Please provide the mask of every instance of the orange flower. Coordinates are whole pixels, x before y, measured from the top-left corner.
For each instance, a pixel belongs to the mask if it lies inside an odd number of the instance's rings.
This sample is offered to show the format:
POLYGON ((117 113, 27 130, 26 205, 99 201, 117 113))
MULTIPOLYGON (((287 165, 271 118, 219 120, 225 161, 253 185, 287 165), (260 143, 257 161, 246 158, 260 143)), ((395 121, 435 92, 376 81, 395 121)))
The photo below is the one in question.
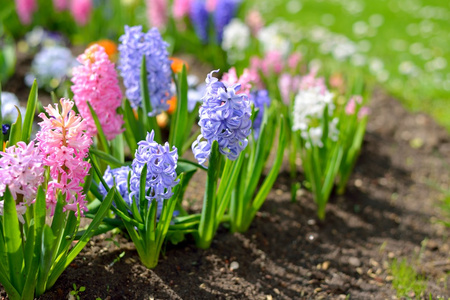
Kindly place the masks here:
POLYGON ((105 51, 108 55, 111 61, 113 61, 113 62, 117 61, 117 54, 118 52, 116 43, 110 40, 106 39, 102 39, 92 43, 88 46, 93 46, 91 45, 96 44, 102 46, 105 50, 105 51))
POLYGON ((187 65, 186 66, 186 70, 188 70, 188 64, 183 60, 175 57, 171 57, 170 60, 172 60, 171 68, 174 73, 178 73, 182 71, 183 64, 187 65))
POLYGON ((162 113, 156 116, 156 120, 159 127, 161 128, 165 128, 167 126, 168 122, 168 115, 164 112, 162 112, 162 113))
POLYGON ((169 105, 169 109, 167 111, 168 114, 172 114, 176 109, 177 103, 177 98, 178 97, 174 96, 172 98, 167 101, 167 102, 169 105))

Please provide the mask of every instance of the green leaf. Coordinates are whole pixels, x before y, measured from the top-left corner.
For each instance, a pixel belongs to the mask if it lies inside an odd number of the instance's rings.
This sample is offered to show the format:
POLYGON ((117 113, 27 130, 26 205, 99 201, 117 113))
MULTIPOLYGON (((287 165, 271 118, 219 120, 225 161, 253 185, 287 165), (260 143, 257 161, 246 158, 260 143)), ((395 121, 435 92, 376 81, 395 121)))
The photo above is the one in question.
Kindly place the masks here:
MULTIPOLYGON (((137 141, 143 139, 143 134, 139 128, 138 123, 134 115, 133 109, 131 107, 130 103, 127 98, 124 103, 123 116, 124 114, 124 125, 125 129, 123 133, 127 142, 127 143, 130 148, 131 153, 135 153, 137 146, 137 141)), ((119 108, 118 111, 121 112, 122 108, 119 108)))
POLYGON ((169 143, 174 146, 181 151, 184 143, 189 134, 190 127, 187 127, 188 115, 188 97, 187 99, 188 88, 186 66, 183 64, 182 70, 180 74, 179 93, 177 99, 177 103, 175 116, 172 117, 172 121, 170 133, 169 138, 169 143))
POLYGON ((21 113, 18 107, 16 106, 14 107, 18 110, 18 115, 15 123, 12 124, 10 134, 9 142, 8 146, 12 146, 17 144, 17 142, 21 141, 22 135, 22 118, 21 113))
POLYGON ((276 157, 271 169, 271 170, 265 179, 260 189, 254 199, 252 205, 251 210, 248 215, 244 216, 243 224, 248 224, 242 229, 245 230, 248 228, 256 213, 260 208, 264 202, 268 194, 272 188, 275 181, 277 177, 283 161, 284 154, 284 150, 286 146, 287 142, 285 129, 286 125, 282 117, 280 120, 280 131, 278 143, 278 147, 276 157))
POLYGON ((140 213, 142 217, 143 220, 145 220, 146 212, 148 208, 148 201, 145 196, 146 196, 146 191, 147 171, 147 165, 146 163, 142 169, 142 171, 140 177, 139 196, 139 205, 140 213))
POLYGON ((92 107, 89 101, 87 104, 91 113, 91 115, 95 123, 97 130, 97 135, 99 143, 99 148, 103 150, 108 154, 110 154, 110 151, 106 137, 103 131, 102 127, 100 123, 97 115, 95 111, 92 107))
POLYGON ((118 168, 128 165, 124 163, 123 163, 118 160, 113 156, 107 153, 96 149, 91 147, 89 151, 99 158, 106 162, 109 165, 113 168, 118 168))
POLYGON ((23 141, 28 144, 29 143, 31 134, 34 117, 36 110, 38 96, 37 91, 37 84, 36 79, 35 79, 31 88, 31 90, 28 99, 23 127, 22 138, 23 141))
MULTIPOLYGON (((128 207, 127 205, 119 193, 115 193, 115 202, 117 206, 117 208, 113 206, 111 206, 111 208, 124 222, 128 222, 141 229, 143 227, 142 223, 139 223, 139 222, 132 219, 128 216, 127 217, 128 212, 127 211, 128 207)), ((97 163, 93 156, 89 153, 90 161, 91 159, 91 164, 101 182, 105 188, 108 192, 111 190, 105 181, 97 163)), ((102 199, 101 195, 98 194, 98 190, 93 192, 93 188, 90 192, 97 193, 97 197, 98 199, 102 199)))
POLYGON ((88 242, 93 235, 100 224, 108 212, 116 192, 116 188, 112 188, 108 193, 103 201, 101 206, 98 211, 95 217, 90 224, 83 235, 77 243, 70 251, 67 256, 62 257, 59 261, 56 261, 48 280, 47 288, 51 288, 64 270, 66 269, 88 242))
POLYGON ((23 291, 25 281, 24 266, 24 255, 22 245, 22 234, 19 227, 18 213, 17 214, 15 201, 12 196, 8 187, 7 187, 4 193, 4 205, 3 226, 5 238, 5 249, 2 251, 6 251, 9 263, 9 275, 12 284, 18 292, 23 291))
POLYGON ((217 195, 218 206, 216 214, 216 221, 215 228, 216 230, 224 214, 226 209, 228 208, 231 197, 231 194, 236 184, 237 179, 240 173, 241 167, 245 157, 244 153, 241 153, 236 161, 232 161, 227 159, 225 166, 224 175, 221 179, 218 190, 217 195))
POLYGON ((208 175, 206 183, 202 212, 198 231, 197 246, 202 249, 207 249, 210 245, 215 232, 216 220, 217 198, 216 193, 221 161, 221 155, 219 151, 219 146, 217 141, 213 141, 210 155, 208 171, 208 175))
POLYGON ((188 159, 179 158, 177 162, 177 168, 176 170, 177 174, 192 172, 198 170, 196 169, 200 169, 205 171, 209 170, 207 168, 197 163, 187 160, 188 159))

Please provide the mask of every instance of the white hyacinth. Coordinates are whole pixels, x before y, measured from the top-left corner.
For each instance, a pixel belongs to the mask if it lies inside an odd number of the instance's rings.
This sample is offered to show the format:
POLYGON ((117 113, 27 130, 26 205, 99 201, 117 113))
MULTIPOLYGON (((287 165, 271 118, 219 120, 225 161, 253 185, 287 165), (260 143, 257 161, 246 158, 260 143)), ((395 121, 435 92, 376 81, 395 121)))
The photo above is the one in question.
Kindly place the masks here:
MULTIPOLYGON (((293 115, 293 125, 292 130, 294 131, 301 130, 301 137, 306 140, 310 140, 313 146, 323 147, 322 137, 323 139, 323 130, 320 124, 316 127, 311 127, 312 120, 322 119, 326 106, 328 106, 328 112, 331 116, 334 109, 333 98, 333 94, 326 90, 324 90, 319 87, 313 87, 299 92, 295 99, 293 115)), ((328 135, 334 142, 338 139, 339 131, 337 128, 338 118, 334 118, 328 125, 328 135)), ((305 146, 312 147, 308 142, 305 146)))
POLYGON ((291 49, 291 45, 289 41, 283 33, 282 28, 279 23, 275 23, 261 29, 258 34, 258 39, 261 45, 263 52, 266 53, 275 51, 281 53, 283 57, 287 57, 291 49))
POLYGON ((231 20, 231 21, 224 29, 222 45, 222 49, 227 52, 229 62, 234 63, 245 58, 245 51, 249 45, 251 32, 249 27, 243 22, 236 18, 231 20))
POLYGON ((328 105, 328 111, 330 115, 334 109, 333 98, 333 94, 326 90, 322 91, 320 87, 315 87, 304 90, 301 90, 297 95, 295 99, 294 105, 293 116, 293 124, 292 131, 305 130, 309 127, 311 119, 315 118, 320 119, 323 117, 323 113, 325 109, 326 105, 328 105))

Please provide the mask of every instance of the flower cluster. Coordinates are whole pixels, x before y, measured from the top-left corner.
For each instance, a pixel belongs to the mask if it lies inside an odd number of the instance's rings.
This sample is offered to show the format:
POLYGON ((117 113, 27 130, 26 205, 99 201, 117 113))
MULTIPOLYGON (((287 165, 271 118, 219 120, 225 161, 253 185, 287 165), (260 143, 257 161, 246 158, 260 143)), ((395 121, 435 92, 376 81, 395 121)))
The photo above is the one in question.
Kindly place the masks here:
MULTIPOLYGON (((18 142, 17 145, 9 147, 4 152, 0 152, 0 196, 2 196, 8 186, 9 189, 13 197, 17 202, 17 209, 19 213, 19 219, 26 210, 25 204, 29 205, 35 200, 38 186, 43 183, 44 175, 44 168, 42 162, 42 156, 39 151, 34 142, 27 144, 23 142, 18 142)), ((3 201, 1 201, 0 206, 3 207, 3 201)))
POLYGON ((200 40, 204 43, 208 43, 208 35, 209 17, 208 12, 206 8, 205 2, 202 0, 194 0, 191 5, 190 10, 190 18, 193 25, 195 31, 200 40))
POLYGON ((225 83, 226 85, 230 86, 236 84, 240 84, 240 89, 235 93, 240 94, 245 94, 249 96, 252 85, 257 79, 257 74, 254 73, 249 71, 248 69, 244 69, 243 73, 239 78, 237 75, 235 67, 233 67, 226 73, 224 73, 221 81, 225 83))
POLYGON ((71 5, 70 9, 75 20, 78 25, 85 25, 89 19, 92 9, 92 0, 78 0, 74 1, 71 1, 71 5))
MULTIPOLYGON (((131 168, 127 166, 122 167, 114 169, 111 169, 109 165, 104 174, 103 178, 109 187, 111 188, 115 186, 117 190, 124 200, 131 206, 131 201, 129 200, 128 181, 128 176, 131 170, 131 168)), ((99 189, 100 194, 104 197, 106 196, 107 192, 104 186, 100 184, 99 189)))
POLYGON ((74 100, 81 115, 86 121, 88 127, 87 134, 93 136, 97 134, 97 129, 88 106, 88 101, 96 113, 105 135, 108 140, 114 139, 118 134, 122 132, 123 116, 117 113, 117 108, 121 106, 122 94, 119 85, 114 65, 110 60, 103 47, 95 44, 78 57, 78 61, 82 64, 73 70, 72 82, 73 82, 72 90, 74 94, 74 100))
POLYGON ((140 84, 140 72, 136 72, 141 69, 142 57, 145 55, 146 59, 147 78, 152 109, 151 115, 155 115, 168 109, 167 101, 172 97, 171 88, 171 64, 167 50, 168 44, 163 41, 159 32, 156 28, 153 28, 146 33, 142 33, 142 26, 137 26, 131 27, 125 26, 125 34, 120 37, 121 44, 119 45, 120 57, 120 62, 119 69, 124 80, 124 84, 126 88, 126 95, 135 109, 142 105, 142 94, 140 84))
MULTIPOLYGON (((326 89, 323 78, 315 78, 315 72, 313 72, 302 78, 300 84, 300 90, 295 98, 293 114, 293 123, 292 130, 294 131, 301 130, 301 134, 302 138, 306 139, 310 138, 313 145, 323 147, 323 130, 321 126, 318 126, 318 119, 322 121, 326 106, 328 109, 328 113, 331 117, 334 111, 333 94, 326 89)), ((338 119, 334 118, 328 125, 328 136, 333 140, 337 140, 339 132, 337 128, 338 119)))
POLYGON ((191 8, 192 1, 190 0, 174 0, 173 5, 173 10, 172 12, 175 19, 180 19, 186 16, 188 16, 191 8))
POLYGON ((30 24, 32 20, 32 15, 37 9, 37 5, 36 0, 15 0, 16 4, 16 8, 20 21, 24 24, 30 24))
POLYGON ((65 209, 77 212, 77 204, 82 212, 87 210, 85 196, 82 192, 84 180, 90 169, 90 163, 84 160, 88 153, 88 150, 92 142, 92 138, 84 132, 87 130, 87 123, 72 110, 74 103, 67 99, 61 98, 60 103, 62 108, 60 112, 57 103, 54 108, 50 105, 45 109, 49 116, 48 118, 43 112, 39 116, 44 120, 39 123, 41 129, 37 134, 38 145, 39 149, 43 155, 43 161, 44 165, 49 167, 52 180, 48 183, 47 194, 47 207, 50 208, 53 215, 57 200, 58 191, 65 196, 66 205, 65 209))
POLYGON ((356 113, 358 113, 358 118, 361 119, 369 114, 370 111, 368 107, 364 106, 360 106, 362 105, 362 97, 358 95, 350 98, 345 108, 345 111, 347 115, 352 115, 356 113))
POLYGON ((245 23, 235 18, 225 27, 223 32, 222 49, 227 52, 227 59, 229 63, 234 63, 237 61, 243 60, 245 57, 245 50, 249 47, 250 43, 250 38, 251 34, 250 29, 245 23))
POLYGON ((1 108, 2 120, 5 121, 5 120, 11 123, 15 122, 18 116, 18 112, 17 108, 18 108, 22 116, 25 115, 25 108, 21 106, 17 97, 15 94, 7 92, 2 92, 1 95, 1 108))
POLYGON ((223 33, 224 28, 232 19, 235 15, 237 11, 238 7, 240 3, 240 0, 218 0, 215 8, 214 21, 217 42, 220 44, 222 43, 223 33))
POLYGON ((256 139, 257 137, 258 139, 261 125, 265 110, 265 106, 269 107, 271 103, 271 99, 270 99, 268 91, 264 89, 260 89, 262 90, 255 90, 251 91, 249 98, 249 100, 253 103, 254 107, 258 109, 259 111, 256 117, 253 122, 253 133, 256 139))
POLYGON ((145 164, 147 164, 146 189, 146 198, 150 204, 152 200, 157 200, 159 208, 162 208, 163 200, 168 199, 173 195, 172 188, 178 184, 176 171, 178 156, 177 149, 173 146, 171 151, 168 142, 163 146, 154 141, 154 130, 150 133, 148 133, 146 139, 139 142, 132 165, 132 171, 130 181, 130 192, 129 197, 131 202, 134 196, 136 201, 139 201, 140 179, 145 164))
POLYGON ((199 124, 201 128, 201 133, 192 146, 194 154, 199 163, 204 164, 209 157, 213 140, 218 142, 220 152, 225 155, 231 160, 235 160, 243 149, 247 146, 248 142, 247 138, 251 131, 251 109, 247 94, 237 94, 240 88, 240 84, 229 86, 211 75, 218 71, 213 71, 207 75, 206 81, 207 86, 202 105, 199 112, 200 116, 199 124))
POLYGON ((300 85, 300 90, 295 98, 293 114, 293 124, 292 131, 301 130, 306 130, 310 124, 312 119, 321 119, 326 106, 328 105, 328 111, 331 116, 334 109, 333 98, 333 94, 328 91, 321 78, 315 79, 309 75, 302 78, 300 85))
POLYGON ((148 19, 151 27, 152 26, 156 26, 156 27, 160 28, 164 27, 167 23, 168 19, 167 12, 167 0, 146 0, 147 11, 148 19))
POLYGON ((33 80, 36 78, 39 87, 44 87, 49 90, 52 90, 58 87, 65 78, 70 75, 70 69, 77 64, 69 49, 61 46, 52 46, 50 47, 44 47, 34 58, 32 64, 30 73, 27 74, 25 78, 25 83, 29 86, 33 85, 33 80))

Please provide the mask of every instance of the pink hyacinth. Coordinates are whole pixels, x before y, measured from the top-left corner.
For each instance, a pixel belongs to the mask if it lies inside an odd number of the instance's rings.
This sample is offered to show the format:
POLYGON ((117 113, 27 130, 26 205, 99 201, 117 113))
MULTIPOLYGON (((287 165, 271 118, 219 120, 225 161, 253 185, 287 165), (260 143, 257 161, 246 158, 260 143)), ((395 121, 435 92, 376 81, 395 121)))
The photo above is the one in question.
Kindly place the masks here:
POLYGON ((68 8, 68 1, 66 0, 53 0, 53 4, 55 8, 56 11, 62 11, 68 8))
POLYGON ((322 77, 317 78, 316 76, 317 74, 317 70, 311 70, 307 75, 301 78, 301 80, 299 88, 301 90, 306 90, 311 88, 315 88, 319 89, 320 93, 324 94, 327 90, 327 88, 325 84, 325 79, 322 77))
POLYGON ((173 15, 175 19, 180 19, 186 17, 184 16, 189 16, 189 12, 190 14, 192 0, 174 0, 173 7, 173 15))
POLYGON ((206 0, 206 10, 211 13, 215 11, 216 9, 218 0, 206 0))
POLYGON ((291 98, 292 95, 297 93, 299 89, 300 83, 301 80, 299 75, 293 76, 291 74, 287 73, 283 73, 279 78, 278 85, 283 102, 287 105, 289 105, 291 98))
POLYGON ((298 52, 295 52, 290 55, 288 59, 288 66, 292 71, 296 71, 299 64, 302 58, 302 54, 298 52))
MULTIPOLYGON (((0 196, 4 195, 7 185, 16 203, 16 208, 20 222, 24 224, 23 214, 25 214, 27 207, 25 204, 29 205, 35 200, 38 187, 43 183, 44 177, 44 168, 42 162, 42 156, 33 141, 28 144, 19 141, 16 145, 9 147, 4 152, 0 152, 0 196)), ((0 215, 3 215, 3 206, 4 202, 0 200, 0 215)))
POLYGON ((271 73, 280 74, 284 67, 284 62, 282 56, 282 54, 278 51, 269 51, 264 59, 261 64, 261 69, 265 76, 269 76, 271 73))
POLYGON ((31 204, 35 199, 38 187, 43 181, 44 168, 42 162, 42 156, 33 141, 28 144, 22 142, 18 142, 17 145, 11 146, 6 149, 5 152, 0 152, 0 196, 2 196, 8 186, 11 193, 14 199, 21 203, 31 204))
POLYGON ((85 52, 77 58, 81 65, 73 69, 72 83, 73 82, 72 90, 74 94, 74 100, 81 115, 85 120, 87 124, 87 134, 94 137, 98 132, 87 103, 89 102, 96 113, 105 135, 108 140, 112 140, 123 131, 122 126, 124 123, 123 116, 117 113, 117 109, 121 106, 122 97, 122 93, 120 89, 116 71, 114 65, 110 60, 103 47, 95 44, 85 50, 85 52))
POLYGON ((252 83, 255 82, 255 76, 248 69, 244 69, 244 72, 238 79, 235 67, 232 67, 228 72, 224 74, 221 81, 225 83, 230 86, 238 83, 242 86, 241 87, 237 94, 246 94, 247 96, 250 94, 250 90, 252 87, 252 83))
POLYGON ((156 26, 154 27, 162 28, 166 26, 168 20, 167 13, 167 0, 146 0, 147 8, 147 13, 149 22, 151 26, 156 26))
POLYGON ((258 32, 262 29, 264 25, 264 21, 259 11, 255 10, 250 10, 247 15, 245 19, 247 24, 249 27, 253 36, 257 36, 258 32))
POLYGON ((72 0, 70 9, 73 16, 78 25, 85 25, 89 19, 92 9, 92 1, 90 0, 72 0))
POLYGON ((361 107, 358 113, 358 118, 361 119, 370 114, 370 108, 369 108, 365 106, 364 106, 362 107, 361 107))
POLYGON ((60 99, 61 111, 56 103, 54 108, 50 105, 45 108, 49 118, 46 114, 42 113, 38 116, 44 120, 39 123, 41 129, 37 134, 38 145, 39 149, 43 155, 43 163, 50 168, 50 172, 51 180, 48 184, 46 197, 47 205, 53 216, 57 201, 57 196, 59 190, 65 198, 66 204, 64 209, 77 212, 77 205, 79 205, 81 213, 87 210, 85 196, 82 192, 83 188, 84 179, 87 175, 91 166, 90 163, 83 160, 87 157, 89 148, 92 143, 92 137, 86 133, 87 127, 87 123, 72 110, 74 103, 67 99, 60 99))
POLYGON ((16 5, 16 9, 21 23, 25 24, 29 24, 31 23, 32 15, 37 9, 37 4, 35 0, 15 0, 16 5))

